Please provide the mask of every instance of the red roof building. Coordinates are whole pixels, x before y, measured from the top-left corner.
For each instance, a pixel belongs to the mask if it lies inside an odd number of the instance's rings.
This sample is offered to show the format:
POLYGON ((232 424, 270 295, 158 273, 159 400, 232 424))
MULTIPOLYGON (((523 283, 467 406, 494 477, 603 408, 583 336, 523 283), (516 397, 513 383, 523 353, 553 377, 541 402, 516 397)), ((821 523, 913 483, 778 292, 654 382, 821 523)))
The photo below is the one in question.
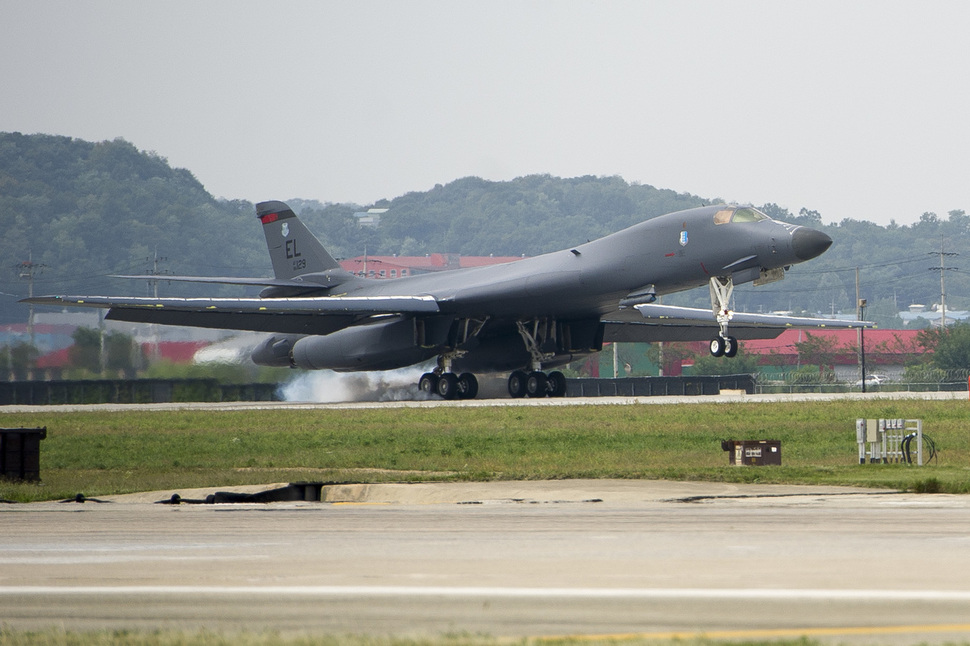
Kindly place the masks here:
MULTIPOLYGON (((813 339, 818 341, 827 354, 831 354, 833 365, 854 365, 858 359, 858 332, 854 330, 820 330, 786 330, 776 339, 743 340, 744 353, 760 355, 762 365, 796 365, 807 362, 804 356, 800 357, 797 345, 813 339)), ((870 329, 864 331, 864 344, 867 362, 876 365, 904 365, 926 352, 917 343, 918 330, 892 330, 870 329)))

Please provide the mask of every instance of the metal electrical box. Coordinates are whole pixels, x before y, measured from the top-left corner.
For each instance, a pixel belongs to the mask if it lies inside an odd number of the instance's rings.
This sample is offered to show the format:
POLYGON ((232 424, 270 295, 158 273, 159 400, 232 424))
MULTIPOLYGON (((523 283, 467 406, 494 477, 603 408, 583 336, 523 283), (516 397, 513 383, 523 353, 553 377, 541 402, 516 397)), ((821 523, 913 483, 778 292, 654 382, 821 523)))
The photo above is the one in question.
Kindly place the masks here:
POLYGON ((860 464, 873 463, 904 463, 924 466, 923 446, 923 427, 921 419, 864 419, 860 418, 855 421, 860 464), (915 441, 915 456, 912 450, 915 441))
POLYGON ((730 465, 738 466, 781 465, 781 442, 776 440, 740 441, 728 440, 722 442, 722 449, 728 452, 730 465))
POLYGON ((40 440, 46 439, 46 427, 40 428, 0 428, 0 477, 36 481, 40 480, 39 458, 40 452, 40 440))

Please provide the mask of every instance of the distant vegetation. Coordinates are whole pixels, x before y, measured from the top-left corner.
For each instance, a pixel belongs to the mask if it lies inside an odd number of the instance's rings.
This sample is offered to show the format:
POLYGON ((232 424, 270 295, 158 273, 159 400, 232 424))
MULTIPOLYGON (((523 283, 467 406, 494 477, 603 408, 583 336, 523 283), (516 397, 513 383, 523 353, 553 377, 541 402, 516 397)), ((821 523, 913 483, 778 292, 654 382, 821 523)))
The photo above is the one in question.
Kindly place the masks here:
MULTIPOLYGON (((215 200, 188 170, 171 168, 165 159, 121 139, 95 143, 59 136, 0 133, 0 259, 0 323, 22 322, 27 316, 15 297, 26 295, 27 283, 19 279, 14 266, 28 259, 44 267, 35 280, 35 293, 148 293, 146 283, 125 284, 108 274, 152 272, 155 254, 162 258, 157 270, 166 273, 212 275, 269 275, 270 267, 252 203, 215 200)), ((720 201, 629 182, 617 177, 560 178, 535 174, 500 183, 471 177, 370 205, 330 204, 296 198, 289 200, 337 257, 351 257, 365 253, 417 255, 434 252, 455 252, 467 255, 535 255, 592 239, 664 213, 720 201), (371 207, 389 208, 378 229, 359 227, 353 213, 371 207)), ((822 259, 793 269, 785 282, 758 288, 744 286, 735 293, 739 310, 855 311, 855 267, 861 267, 862 296, 869 300, 868 316, 890 327, 898 310, 914 303, 932 304, 939 296, 938 253, 944 240, 947 252, 969 253, 970 215, 954 210, 945 217, 925 212, 913 226, 881 225, 848 219, 836 224, 823 224, 823 214, 803 208, 796 215, 772 203, 760 207, 773 217, 821 228, 837 241, 822 259)), ((946 271, 948 307, 970 307, 970 280, 966 271, 946 271)), ((162 295, 233 293, 236 288, 161 283, 162 295)), ((709 297, 702 289, 667 301, 704 306, 709 297)))

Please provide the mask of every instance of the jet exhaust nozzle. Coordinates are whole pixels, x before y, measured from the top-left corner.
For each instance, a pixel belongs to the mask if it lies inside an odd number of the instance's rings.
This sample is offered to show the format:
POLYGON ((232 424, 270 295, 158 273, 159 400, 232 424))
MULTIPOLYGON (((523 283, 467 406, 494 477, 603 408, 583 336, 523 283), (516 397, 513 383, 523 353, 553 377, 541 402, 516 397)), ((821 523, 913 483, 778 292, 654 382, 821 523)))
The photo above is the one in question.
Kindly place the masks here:
POLYGON ((274 367, 291 367, 290 353, 295 342, 303 336, 281 336, 273 335, 262 342, 251 352, 251 358, 254 363, 258 365, 274 367))

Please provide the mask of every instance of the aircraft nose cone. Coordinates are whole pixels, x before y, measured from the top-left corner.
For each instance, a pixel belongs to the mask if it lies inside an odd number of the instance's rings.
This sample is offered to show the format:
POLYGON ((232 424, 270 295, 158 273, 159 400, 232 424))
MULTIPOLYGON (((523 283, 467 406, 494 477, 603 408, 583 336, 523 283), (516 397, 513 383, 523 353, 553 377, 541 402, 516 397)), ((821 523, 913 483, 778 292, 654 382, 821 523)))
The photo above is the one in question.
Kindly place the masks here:
POLYGON ((794 232, 792 236, 792 249, 796 257, 804 262, 818 256, 828 249, 833 241, 828 235, 819 231, 810 228, 802 227, 794 232))

